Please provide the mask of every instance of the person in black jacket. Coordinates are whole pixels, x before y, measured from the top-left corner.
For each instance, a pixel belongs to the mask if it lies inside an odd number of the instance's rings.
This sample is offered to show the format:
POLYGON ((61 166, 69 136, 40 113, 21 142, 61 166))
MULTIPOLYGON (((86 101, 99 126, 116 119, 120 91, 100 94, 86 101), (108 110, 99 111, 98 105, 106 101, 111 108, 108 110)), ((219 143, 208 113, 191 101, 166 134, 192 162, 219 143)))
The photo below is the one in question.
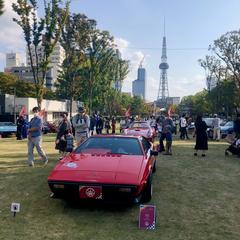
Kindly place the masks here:
POLYGON ((17 140, 22 140, 23 139, 22 132, 23 126, 25 122, 23 116, 19 116, 19 118, 17 120, 17 133, 16 134, 17 140))
POLYGON ((102 134, 102 132, 104 124, 103 120, 101 115, 98 115, 96 125, 96 130, 97 134, 102 134))
POLYGON ((239 114, 238 112, 237 117, 234 122, 234 131, 237 139, 239 139, 240 137, 240 112, 239 114))
POLYGON ((196 120, 195 123, 195 129, 194 136, 196 136, 196 140, 195 151, 194 156, 198 156, 197 155, 198 150, 202 150, 202 157, 205 157, 205 151, 208 150, 208 144, 207 127, 208 129, 206 122, 202 120, 202 116, 200 115, 198 115, 196 120))
POLYGON ((64 156, 66 152, 67 143, 66 139, 66 135, 73 130, 71 130, 71 123, 68 121, 67 116, 68 116, 67 113, 65 113, 61 115, 62 119, 60 123, 59 122, 59 126, 56 139, 56 147, 54 148, 58 149, 61 155, 64 156))
POLYGON ((96 126, 96 124, 97 120, 95 115, 93 114, 90 118, 90 135, 92 136, 94 133, 94 129, 96 126))

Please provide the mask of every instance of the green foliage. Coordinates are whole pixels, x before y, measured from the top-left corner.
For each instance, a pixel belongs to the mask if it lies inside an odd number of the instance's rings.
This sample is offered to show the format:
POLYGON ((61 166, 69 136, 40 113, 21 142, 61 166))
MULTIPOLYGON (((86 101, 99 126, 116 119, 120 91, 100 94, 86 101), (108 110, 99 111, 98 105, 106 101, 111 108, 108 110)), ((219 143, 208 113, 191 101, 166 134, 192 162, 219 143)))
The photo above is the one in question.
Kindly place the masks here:
POLYGON ((16 91, 16 96, 19 97, 36 97, 35 95, 35 91, 34 84, 29 83, 19 80, 13 75, 4 73, 0 73, 0 90, 2 94, 14 94, 14 88, 16 91))
POLYGON ((239 89, 240 85, 240 31, 238 30, 239 31, 234 31, 228 32, 220 37, 219 39, 215 40, 213 46, 209 47, 213 52, 221 61, 234 78, 236 85, 239 89))
POLYGON ((206 114, 210 113, 210 108, 208 100, 208 93, 205 89, 204 91, 198 93, 194 95, 187 96, 182 99, 180 104, 178 107, 180 113, 184 112, 188 112, 191 115, 195 116, 198 114, 206 114))
POLYGON ((213 45, 209 49, 213 55, 207 55, 204 60, 199 60, 200 65, 204 68, 207 77, 211 79, 213 76, 217 81, 217 86, 209 92, 207 97, 208 107, 209 112, 214 113, 221 113, 223 112, 227 115, 232 115, 240 105, 240 40, 240 30, 236 31, 232 31, 222 35, 221 37, 215 40, 213 45))
POLYGON ((224 80, 219 83, 216 87, 209 92, 208 97, 210 107, 211 111, 217 113, 224 112, 228 115, 233 115, 238 104, 237 94, 238 96, 238 94, 236 86, 234 82, 235 81, 224 80))
POLYGON ((234 80, 223 80, 216 84, 218 85, 209 92, 205 90, 196 94, 193 96, 187 96, 182 99, 180 104, 177 109, 181 112, 187 112, 195 116, 200 113, 204 114, 223 113, 227 116, 230 115, 232 116, 234 114, 239 103, 239 91, 236 87, 234 80))
POLYGON ((36 0, 17 0, 17 2, 12 4, 13 9, 17 14, 19 18, 18 19, 14 18, 13 20, 21 27, 24 33, 24 37, 26 42, 28 51, 30 58, 34 81, 35 87, 35 92, 37 99, 39 108, 41 105, 44 93, 44 87, 46 74, 50 60, 49 60, 54 48, 59 40, 61 32, 64 27, 66 19, 68 15, 70 2, 68 0, 64 9, 60 10, 60 4, 63 2, 60 0, 44 0, 44 4, 45 16, 42 18, 38 18, 37 15, 38 5, 36 0), (39 45, 44 47, 44 56, 40 59, 37 53, 39 45), (41 40, 43 34, 45 35, 41 40), (60 16, 60 12, 62 13, 60 16))
POLYGON ((7 74, 0 72, 0 90, 1 94, 11 94, 13 93, 13 89, 12 91, 14 84, 15 86, 16 81, 16 77, 12 75, 8 74, 7 74))
POLYGON ((4 6, 4 1, 2 0, 0 0, 0 15, 2 15, 4 11, 3 12, 4 6))
POLYGON ((90 111, 95 110, 112 114, 113 111, 122 111, 118 108, 119 104, 120 95, 113 89, 113 85, 118 82, 120 86, 128 73, 129 66, 128 61, 121 59, 119 52, 116 48, 112 37, 109 32, 100 30, 96 28, 96 21, 88 18, 82 14, 74 14, 68 16, 66 23, 66 27, 63 29, 61 37, 61 43, 66 52, 66 58, 62 66, 63 69, 56 85, 57 89, 57 95, 69 99, 70 101, 77 100, 83 101, 90 110, 90 111), (114 100, 116 103, 115 107, 119 110, 113 110, 113 107, 109 105, 109 100, 112 104, 114 100))

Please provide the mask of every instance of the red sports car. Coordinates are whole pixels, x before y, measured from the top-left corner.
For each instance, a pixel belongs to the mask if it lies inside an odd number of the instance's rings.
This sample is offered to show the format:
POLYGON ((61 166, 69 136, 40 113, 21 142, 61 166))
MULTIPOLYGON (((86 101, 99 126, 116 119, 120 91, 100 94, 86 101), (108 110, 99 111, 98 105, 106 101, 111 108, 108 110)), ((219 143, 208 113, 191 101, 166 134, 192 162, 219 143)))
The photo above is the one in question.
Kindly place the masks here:
POLYGON ((153 150, 153 145, 143 137, 108 135, 97 135, 89 138, 83 143, 73 152, 60 161, 48 177, 48 184, 55 197, 69 197, 75 199, 98 199, 107 202, 120 202, 124 201, 139 202, 140 200, 145 202, 150 201, 152 194, 152 175, 156 170, 156 157, 158 153, 153 150))
POLYGON ((133 122, 128 129, 125 129, 124 134, 128 135, 137 136, 142 136, 146 138, 148 140, 152 142, 153 142, 155 137, 156 137, 156 132, 154 128, 150 126, 148 122, 142 121, 135 121, 137 122, 133 122))

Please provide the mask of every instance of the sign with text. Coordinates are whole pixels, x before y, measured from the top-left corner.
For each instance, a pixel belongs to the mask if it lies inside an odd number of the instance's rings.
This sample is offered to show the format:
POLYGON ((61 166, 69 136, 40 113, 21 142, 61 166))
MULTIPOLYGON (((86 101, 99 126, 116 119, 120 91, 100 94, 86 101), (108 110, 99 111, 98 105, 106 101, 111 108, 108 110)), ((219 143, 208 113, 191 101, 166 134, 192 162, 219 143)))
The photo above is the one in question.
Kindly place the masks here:
POLYGON ((140 205, 139 218, 139 228, 142 229, 153 230, 155 229, 156 219, 156 206, 152 205, 140 205))

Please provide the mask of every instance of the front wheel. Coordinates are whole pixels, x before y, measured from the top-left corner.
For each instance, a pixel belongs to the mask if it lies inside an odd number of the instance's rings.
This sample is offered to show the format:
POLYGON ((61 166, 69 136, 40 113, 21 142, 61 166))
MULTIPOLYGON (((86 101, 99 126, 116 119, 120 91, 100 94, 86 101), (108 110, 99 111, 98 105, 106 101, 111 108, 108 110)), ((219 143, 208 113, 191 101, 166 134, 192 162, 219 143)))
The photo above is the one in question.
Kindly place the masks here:
POLYGON ((147 183, 142 195, 141 201, 144 202, 149 202, 151 200, 152 196, 152 175, 150 175, 147 183))

